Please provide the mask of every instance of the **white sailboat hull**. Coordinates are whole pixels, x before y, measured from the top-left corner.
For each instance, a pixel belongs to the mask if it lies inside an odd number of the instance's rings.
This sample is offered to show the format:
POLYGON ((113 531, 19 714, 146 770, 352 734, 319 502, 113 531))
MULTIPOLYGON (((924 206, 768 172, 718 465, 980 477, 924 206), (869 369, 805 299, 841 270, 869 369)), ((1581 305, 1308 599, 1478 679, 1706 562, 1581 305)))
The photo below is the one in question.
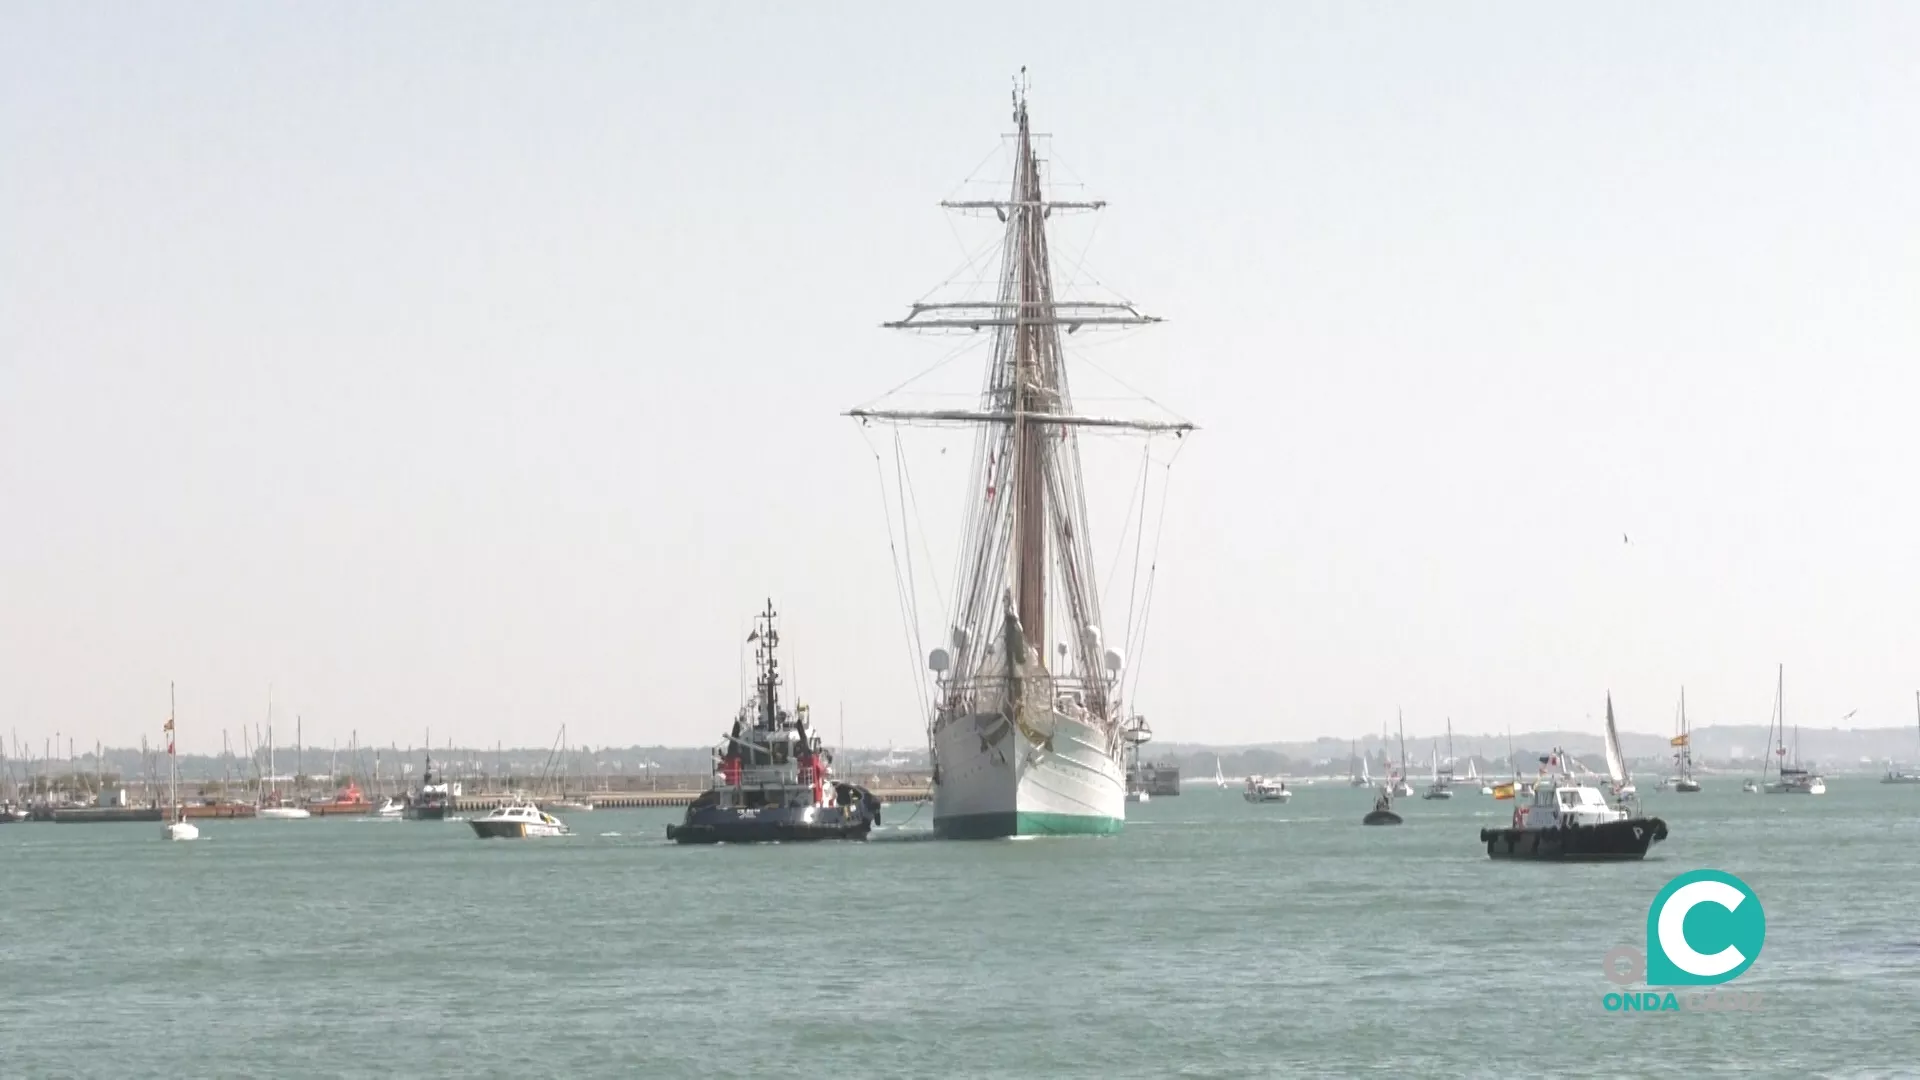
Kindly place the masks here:
POLYGON ((1826 786, 1821 778, 1804 783, 1778 782, 1769 782, 1763 790, 1767 794, 1821 795, 1826 793, 1826 786))
POLYGON ((295 820, 311 818, 311 812, 303 808, 279 806, 280 807, 260 807, 257 812, 257 817, 261 819, 276 820, 295 820))
POLYGON ((164 829, 165 840, 174 841, 191 841, 199 838, 199 831, 197 827, 190 823, 183 821, 167 823, 164 829))
POLYGON ((1051 750, 1036 745, 1018 730, 1006 725, 998 712, 975 714, 945 723, 935 731, 934 747, 940 773, 934 789, 933 830, 937 836, 960 839, 1118 832, 1124 822, 1126 797, 1125 774, 1103 731, 1058 711, 1049 711, 1052 727, 1051 750), (992 742, 984 732, 999 734, 992 742))

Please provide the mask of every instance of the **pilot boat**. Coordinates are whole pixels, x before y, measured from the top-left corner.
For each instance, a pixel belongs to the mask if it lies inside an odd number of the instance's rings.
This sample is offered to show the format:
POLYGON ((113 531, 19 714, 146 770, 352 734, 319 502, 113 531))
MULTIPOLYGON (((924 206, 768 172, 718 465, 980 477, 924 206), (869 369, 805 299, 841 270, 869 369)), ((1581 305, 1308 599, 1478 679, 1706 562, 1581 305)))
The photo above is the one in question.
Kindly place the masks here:
POLYGON ((1582 783, 1564 770, 1571 757, 1557 747, 1550 761, 1562 767, 1560 774, 1537 781, 1530 803, 1516 807, 1510 827, 1481 830, 1480 837, 1490 858, 1581 861, 1641 859, 1653 843, 1665 839, 1669 833, 1663 819, 1647 818, 1610 804, 1600 788, 1582 783))
POLYGON ((1246 801, 1257 803, 1275 802, 1286 803, 1292 795, 1283 782, 1269 780, 1258 776, 1251 776, 1247 778, 1243 795, 1246 801))
POLYGON ((682 823, 666 826, 667 839, 682 844, 831 840, 864 840, 881 819, 880 801, 866 789, 847 782, 832 782, 827 754, 803 703, 790 710, 780 701, 781 678, 778 671, 776 614, 770 600, 748 642, 756 644, 757 679, 752 697, 742 705, 725 740, 715 748, 712 785, 688 806, 682 823))
POLYGON ((485 816, 468 822, 480 838, 527 838, 569 835, 569 829, 561 820, 542 810, 530 801, 517 800, 509 804, 497 807, 485 816))

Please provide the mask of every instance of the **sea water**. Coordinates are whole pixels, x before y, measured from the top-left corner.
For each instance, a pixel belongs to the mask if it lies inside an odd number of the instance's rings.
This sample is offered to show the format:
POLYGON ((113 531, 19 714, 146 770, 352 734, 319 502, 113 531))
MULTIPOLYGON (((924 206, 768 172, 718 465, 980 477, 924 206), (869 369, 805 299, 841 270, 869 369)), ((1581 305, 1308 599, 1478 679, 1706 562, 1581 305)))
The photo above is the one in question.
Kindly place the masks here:
POLYGON ((199 842, 166 843, 157 824, 0 827, 0 1074, 6 1077, 643 1076, 1051 1076, 1914 1075, 1920 1062, 1920 789, 1840 778, 1823 797, 1741 795, 1737 778, 1710 778, 1703 794, 1645 793, 1644 810, 1667 819, 1672 836, 1641 863, 1561 865, 1487 860, 1477 830, 1507 824, 1513 806, 1462 788, 1451 802, 1400 799, 1403 827, 1362 827, 1373 794, 1340 784, 1296 785, 1291 803, 1255 805, 1208 785, 1133 806, 1119 836, 975 842, 931 841, 927 810, 895 805, 870 843, 677 848, 662 833, 679 811, 600 811, 570 815, 570 838, 482 842, 465 824, 341 818, 286 822, 205 820, 199 842), (1666 880, 1699 867, 1736 873, 1764 902, 1768 937, 1754 967, 1717 992, 1740 1007, 1608 1010, 1606 994, 1660 989, 1608 983, 1602 956, 1621 945, 1644 950, 1647 907, 1666 880))

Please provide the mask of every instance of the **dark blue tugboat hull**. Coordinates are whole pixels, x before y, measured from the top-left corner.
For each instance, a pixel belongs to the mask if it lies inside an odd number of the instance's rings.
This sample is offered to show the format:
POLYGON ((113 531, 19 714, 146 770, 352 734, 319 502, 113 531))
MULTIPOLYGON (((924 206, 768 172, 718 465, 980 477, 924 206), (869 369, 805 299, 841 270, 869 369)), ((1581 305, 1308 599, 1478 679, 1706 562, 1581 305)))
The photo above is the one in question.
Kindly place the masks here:
POLYGON ((730 808, 707 807, 690 810, 686 822, 667 826, 667 839, 680 843, 735 843, 831 840, 865 840, 874 823, 864 812, 815 811, 810 821, 804 808, 763 808, 748 812, 730 808))

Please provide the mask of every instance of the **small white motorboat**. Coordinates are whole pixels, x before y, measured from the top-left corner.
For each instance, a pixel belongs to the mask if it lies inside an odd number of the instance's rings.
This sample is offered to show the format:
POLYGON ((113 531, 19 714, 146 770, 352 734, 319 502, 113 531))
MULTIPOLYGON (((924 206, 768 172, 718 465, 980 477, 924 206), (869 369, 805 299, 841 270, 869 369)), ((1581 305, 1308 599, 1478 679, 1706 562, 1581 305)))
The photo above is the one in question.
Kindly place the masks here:
POLYGON ((1285 803, 1290 799, 1292 793, 1288 790, 1284 782, 1268 780, 1258 776, 1249 776, 1246 781, 1243 797, 1249 802, 1260 803, 1274 802, 1285 803))
POLYGON ((569 835, 569 829, 562 821, 530 802, 521 801, 497 807, 485 816, 468 822, 480 838, 531 838, 569 835))
POLYGON ((1125 798, 1127 802, 1136 803, 1142 803, 1150 801, 1150 794, 1144 790, 1136 789, 1127 791, 1125 798))
POLYGON ((307 819, 311 817, 310 811, 301 807, 281 804, 279 805, 263 805, 258 808, 256 815, 259 819, 276 820, 294 820, 307 819))
POLYGON ((369 816, 382 819, 398 819, 402 817, 405 809, 403 802, 391 796, 386 796, 380 805, 371 812, 369 816))

